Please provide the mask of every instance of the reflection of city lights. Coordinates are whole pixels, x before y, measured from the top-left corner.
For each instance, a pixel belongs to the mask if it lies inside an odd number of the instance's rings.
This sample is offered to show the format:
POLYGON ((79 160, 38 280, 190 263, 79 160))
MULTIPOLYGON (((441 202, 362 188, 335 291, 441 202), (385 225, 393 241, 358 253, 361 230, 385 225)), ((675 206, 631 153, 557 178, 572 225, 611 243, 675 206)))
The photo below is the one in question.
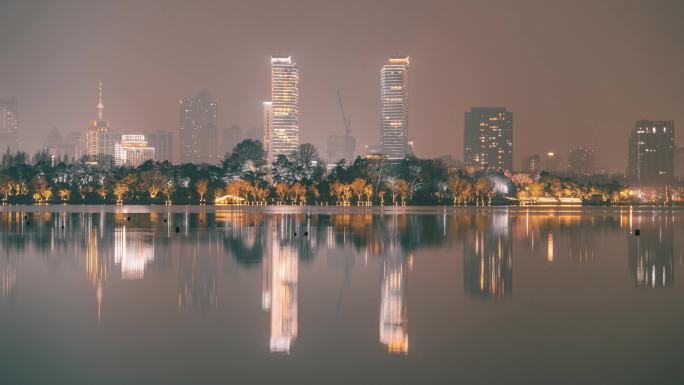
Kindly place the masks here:
MULTIPOLYGON (((281 353, 289 354, 293 342, 296 338, 298 333, 298 315, 297 296, 298 274, 298 254, 292 245, 282 244, 276 229, 272 229, 268 235, 270 237, 269 246, 270 271, 264 274, 265 279, 270 278, 270 285, 264 284, 262 295, 262 308, 270 308, 270 352, 281 353), (271 276, 267 278, 269 272, 271 276)), ((283 233, 289 232, 284 220, 281 224, 283 233)))
POLYGON ((408 350, 407 312, 406 297, 407 264, 400 255, 393 255, 383 259, 383 273, 381 287, 380 334, 380 343, 386 345, 389 353, 401 353, 406 354, 408 350))
POLYGON ((154 260, 154 251, 152 235, 151 233, 136 231, 127 232, 125 225, 124 227, 115 229, 114 260, 116 264, 121 266, 122 275, 122 279, 143 279, 145 266, 154 260))
POLYGON ((12 291, 15 285, 16 281, 16 273, 15 269, 11 266, 7 266, 2 269, 1 273, 0 282, 0 295, 4 297, 9 295, 12 291))
POLYGON ((554 252, 553 233, 549 232, 547 236, 547 261, 549 262, 553 262, 554 256, 554 252))

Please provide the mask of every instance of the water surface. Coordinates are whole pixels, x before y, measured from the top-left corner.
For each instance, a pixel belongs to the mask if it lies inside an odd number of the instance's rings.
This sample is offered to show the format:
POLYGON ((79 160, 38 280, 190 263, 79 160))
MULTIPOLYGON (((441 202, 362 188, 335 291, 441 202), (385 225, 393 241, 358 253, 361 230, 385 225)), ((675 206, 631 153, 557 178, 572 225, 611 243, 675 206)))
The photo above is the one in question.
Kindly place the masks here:
POLYGON ((555 209, 528 208, 440 209, 368 211, 363 209, 281 212, 275 210, 192 207, 3 206, 0 212, 0 382, 10 384, 223 384, 227 383, 332 384, 378 383, 407 384, 683 383, 681 364, 684 351, 684 291, 681 286, 684 233, 684 210, 660 208, 589 208, 555 209))

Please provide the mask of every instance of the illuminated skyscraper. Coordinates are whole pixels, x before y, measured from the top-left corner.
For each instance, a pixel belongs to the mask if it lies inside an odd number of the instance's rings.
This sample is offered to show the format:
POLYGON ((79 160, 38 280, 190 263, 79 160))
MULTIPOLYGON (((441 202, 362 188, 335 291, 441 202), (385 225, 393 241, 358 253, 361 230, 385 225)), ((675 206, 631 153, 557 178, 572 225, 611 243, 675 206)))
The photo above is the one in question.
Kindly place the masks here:
POLYGON ((263 102, 263 122, 264 126, 263 135, 263 142, 264 150, 266 155, 267 163, 269 164, 273 161, 272 146, 272 138, 273 132, 272 128, 273 108, 272 102, 263 102))
POLYGON ((289 56, 271 56, 271 102, 272 111, 271 126, 264 130, 264 136, 268 135, 270 140, 269 147, 269 160, 274 159, 280 154, 289 156, 298 149, 299 143, 299 71, 296 65, 289 56))
POLYGON ((18 133, 18 120, 17 115, 18 105, 16 97, 8 100, 0 99, 0 144, 2 147, 3 151, 8 147, 13 151, 17 150, 18 141, 17 137, 18 133))
POLYGON ((195 98, 191 97, 180 99, 180 123, 179 127, 180 147, 180 158, 183 163, 189 162, 198 163, 204 162, 211 163, 217 163, 221 158, 223 154, 219 154, 217 123, 217 103, 208 92, 199 92, 195 98))
POLYGON ((483 107, 476 107, 465 113, 464 142, 464 162, 466 166, 479 168, 492 167, 497 169, 512 170, 513 164, 513 112, 507 112, 505 108, 483 107))
POLYGON ((395 160, 402 159, 410 154, 408 136, 408 80, 409 56, 404 57, 390 57, 388 63, 383 66, 381 70, 381 144, 384 153, 388 159, 395 160))
POLYGON ((674 156, 675 152, 674 121, 638 121, 629 139, 627 176, 633 183, 651 185, 664 185, 672 182, 674 175, 674 156))

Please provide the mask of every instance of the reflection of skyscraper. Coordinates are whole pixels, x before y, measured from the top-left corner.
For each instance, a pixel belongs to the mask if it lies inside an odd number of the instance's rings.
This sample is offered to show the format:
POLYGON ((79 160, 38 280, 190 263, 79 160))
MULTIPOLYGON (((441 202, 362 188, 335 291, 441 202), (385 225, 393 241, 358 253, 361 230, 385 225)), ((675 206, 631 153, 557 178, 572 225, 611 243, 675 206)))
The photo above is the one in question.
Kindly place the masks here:
POLYGON ((203 254, 198 254, 196 249, 193 255, 184 255, 179 258, 179 283, 178 304, 179 308, 192 309, 202 311, 206 311, 218 304, 217 283, 217 274, 219 270, 218 262, 215 256, 203 254))
POLYGON ((292 234, 292 229, 287 228, 289 224, 288 217, 279 218, 279 223, 267 225, 267 256, 264 260, 264 276, 264 280, 269 282, 264 282, 262 296, 262 308, 270 311, 270 352, 289 354, 292 344, 298 335, 298 315, 297 294, 299 258, 296 246, 287 242, 285 238, 292 234))
POLYGON ((381 289, 381 302, 379 328, 380 342, 387 346, 388 352, 393 353, 402 353, 406 354, 408 351, 408 331, 407 327, 408 320, 406 294, 408 272, 407 271, 407 263, 400 250, 397 249, 398 246, 391 246, 388 250, 388 256, 383 259, 381 289))
POLYGON ((502 214, 498 213, 490 217, 492 221, 487 220, 483 223, 478 223, 473 233, 466 235, 464 245, 464 291, 474 297, 483 298, 501 299, 510 296, 512 291, 512 243, 508 231, 508 217, 507 213, 502 214))
POLYGON ((671 287, 674 283, 674 227, 667 216, 663 216, 654 223, 640 222, 640 236, 628 234, 628 251, 630 270, 637 286, 644 288, 671 287))
POLYGON ((143 279, 145 267, 154 260, 154 255, 153 236, 151 232, 147 232, 136 230, 127 231, 126 226, 115 229, 114 258, 114 264, 121 265, 122 279, 143 279))
POLYGON ((0 297, 4 297, 9 296, 12 292, 14 288, 16 281, 16 270, 12 264, 7 263, 3 266, 0 266, 0 297))

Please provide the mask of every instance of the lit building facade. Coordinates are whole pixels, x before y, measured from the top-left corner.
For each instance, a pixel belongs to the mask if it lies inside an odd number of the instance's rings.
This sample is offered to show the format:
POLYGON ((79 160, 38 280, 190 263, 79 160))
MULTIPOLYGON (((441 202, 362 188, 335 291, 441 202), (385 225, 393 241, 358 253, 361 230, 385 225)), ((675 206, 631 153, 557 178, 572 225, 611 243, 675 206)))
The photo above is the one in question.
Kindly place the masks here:
POLYGON ((262 106, 263 110, 263 123, 264 127, 262 140, 267 161, 268 165, 273 161, 272 144, 272 138, 273 132, 272 128, 273 108, 272 102, 263 102, 262 106))
POLYGON ((155 147, 150 147, 145 139, 145 135, 133 134, 125 134, 121 136, 121 142, 115 145, 115 165, 120 166, 137 167, 146 161, 155 159, 155 147))
POLYGON ((270 160, 275 159, 279 155, 289 156, 298 149, 299 143, 299 71, 296 65, 289 56, 271 56, 271 100, 272 114, 270 128, 264 130, 264 136, 268 131, 270 136, 269 149, 270 160))
POLYGON ((674 134, 674 121, 649 121, 643 120, 637 122, 630 136, 628 143, 628 162, 627 177, 631 182, 642 185, 665 185, 671 183, 674 178, 675 139, 674 134))
POLYGON ((2 146, 3 152, 8 146, 12 152, 18 150, 18 103, 16 98, 10 99, 0 99, 0 145, 2 146))
POLYGON ((476 107, 465 113, 464 136, 464 162, 467 167, 485 168, 490 167, 509 171, 513 169, 513 113, 504 108, 492 107, 476 107))
POLYGON ((580 147, 570 151, 568 154, 567 163, 568 172, 577 175, 589 175, 595 172, 595 155, 594 150, 582 147, 580 147))
POLYGON ((386 156, 391 160, 401 160, 410 154, 408 135, 408 71, 410 63, 409 56, 405 57, 391 57, 388 61, 381 69, 380 94, 381 92, 381 145, 386 156))
POLYGON ((184 163, 217 163, 221 158, 218 142, 217 119, 217 101, 207 92, 199 92, 196 97, 191 97, 180 99, 180 123, 179 127, 180 149, 180 160, 184 163))

